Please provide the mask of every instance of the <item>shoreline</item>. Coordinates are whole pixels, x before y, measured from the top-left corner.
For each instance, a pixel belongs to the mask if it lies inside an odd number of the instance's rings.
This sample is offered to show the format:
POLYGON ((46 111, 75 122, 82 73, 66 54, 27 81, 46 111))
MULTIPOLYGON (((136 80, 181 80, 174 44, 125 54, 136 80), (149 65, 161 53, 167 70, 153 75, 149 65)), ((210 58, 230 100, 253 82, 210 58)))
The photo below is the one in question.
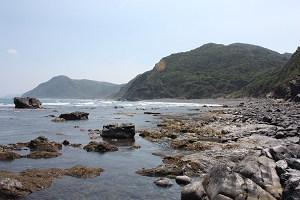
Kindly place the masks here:
MULTIPOLYGON (((195 189, 192 183, 184 187, 182 191, 190 191, 189 195, 201 193, 207 195, 210 199, 221 198, 236 198, 247 199, 247 196, 256 199, 262 198, 271 199, 298 199, 300 192, 300 141, 300 104, 293 102, 287 102, 280 99, 213 99, 213 102, 223 102, 230 107, 222 107, 216 110, 211 109, 208 113, 202 114, 211 120, 207 123, 193 123, 180 120, 166 120, 159 126, 166 127, 166 130, 179 130, 184 132, 179 135, 175 135, 164 131, 160 131, 162 140, 167 137, 176 139, 169 139, 171 148, 195 151, 188 155, 162 155, 165 169, 155 168, 141 170, 137 173, 147 176, 157 172, 157 176, 163 176, 166 171, 173 171, 174 174, 178 175, 176 170, 172 169, 169 165, 178 166, 185 170, 181 172, 190 177, 201 176, 205 181, 196 183, 203 186, 195 189), (211 142, 204 142, 200 139, 204 135, 208 136, 219 137, 221 143, 211 142), (186 127, 201 127, 202 128, 193 130, 186 127), (238 178, 240 181, 236 182, 238 178), (260 188, 256 190, 253 188, 260 188)), ((151 131, 142 133, 150 140, 157 141, 157 131, 153 131, 154 138, 151 138, 151 131)), ((211 101, 209 99, 202 99, 200 100, 178 100, 181 102, 189 102, 195 103, 211 101)), ((164 99, 163 102, 171 102, 175 99, 164 99)))
MULTIPOLYGON (((168 145, 168 148, 172 149, 172 155, 165 155, 163 151, 150 153, 161 157, 163 164, 153 168, 139 170, 135 172, 143 176, 156 177, 162 177, 172 180, 183 175, 188 176, 192 184, 197 182, 203 189, 203 193, 212 199, 216 197, 212 194, 224 194, 211 188, 216 188, 215 182, 219 188, 228 187, 228 197, 235 196, 237 190, 242 194, 253 195, 257 191, 252 191, 253 188, 247 188, 251 184, 258 188, 260 193, 265 193, 269 199, 275 198, 279 199, 295 193, 288 190, 296 182, 291 181, 300 179, 300 171, 297 167, 300 160, 299 132, 300 126, 300 104, 273 99, 252 99, 244 98, 242 99, 191 99, 187 100, 177 99, 166 99, 144 100, 148 102, 185 103, 195 103, 199 104, 216 103, 224 106, 218 108, 212 107, 205 108, 206 112, 199 112, 185 120, 181 117, 185 114, 174 115, 175 117, 162 116, 161 120, 156 123, 158 129, 152 130, 135 131, 140 137, 153 143, 162 142, 168 145), (247 177, 241 169, 249 170, 245 173, 255 174, 255 178, 247 177), (232 178, 232 171, 239 180, 245 180, 237 184, 232 178), (268 191, 266 185, 261 185, 261 181, 269 184, 273 192, 268 191), (283 151, 292 157, 278 157, 283 151), (219 138, 219 142, 211 140, 202 140, 206 138, 219 138), (255 172, 265 173, 266 168, 267 172, 263 177, 255 172), (286 167, 280 166, 277 162, 284 163, 286 167), (222 184, 222 180, 227 180, 226 184, 222 184), (191 152, 187 154, 182 152, 191 152)), ((17 185, 11 185, 12 192, 17 185)), ((0 178, 9 178, 4 176, 0 173, 0 178)), ((17 154, 6 154, 11 157, 17 154)), ((10 174, 11 178, 19 178, 10 174)), ((140 147, 133 151, 139 152, 140 147)), ((187 182, 186 187, 192 187, 187 182)), ((14 182, 7 182, 8 185, 14 182)))

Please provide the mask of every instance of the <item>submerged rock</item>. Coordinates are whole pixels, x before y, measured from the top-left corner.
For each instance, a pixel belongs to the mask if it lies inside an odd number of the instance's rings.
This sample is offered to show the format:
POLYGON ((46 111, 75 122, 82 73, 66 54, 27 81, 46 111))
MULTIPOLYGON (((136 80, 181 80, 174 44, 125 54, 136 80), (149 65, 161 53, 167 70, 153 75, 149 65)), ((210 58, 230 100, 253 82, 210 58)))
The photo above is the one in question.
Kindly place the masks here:
POLYGON ((66 120, 87 120, 88 118, 89 113, 84 112, 80 112, 76 111, 76 112, 69 113, 65 113, 60 115, 59 118, 62 118, 66 120))
POLYGON ((170 132, 166 130, 162 129, 158 130, 152 130, 145 129, 137 131, 139 132, 139 136, 143 137, 150 141, 155 142, 156 142, 160 140, 171 139, 169 138, 173 139, 177 138, 179 135, 179 134, 174 132, 170 132))
POLYGON ((41 108, 42 103, 36 98, 29 98, 31 97, 24 98, 18 97, 14 97, 14 100, 15 108, 41 108))
POLYGON ((62 176, 70 176, 78 178, 89 178, 99 176, 104 170, 100 168, 93 168, 82 166, 76 166, 66 169, 55 168, 45 169, 29 169, 21 171, 18 175, 6 170, 0 170, 0 194, 2 198, 8 199, 12 199, 21 198, 26 196, 36 191, 44 189, 50 187, 53 180, 61 177, 62 176))
POLYGON ((118 151, 119 149, 119 148, 113 145, 111 145, 107 142, 98 142, 92 141, 87 145, 82 148, 89 152, 101 152, 114 151, 118 151))
POLYGON ((121 124, 115 123, 113 124, 108 124, 103 126, 103 129, 101 134, 99 134, 103 137, 110 138, 130 138, 134 138, 135 134, 135 125, 131 123, 123 123, 121 124))
POLYGON ((131 146, 129 149, 129 150, 140 149, 142 147, 139 145, 133 145, 135 146, 131 146))
POLYGON ((38 151, 31 153, 21 157, 28 158, 36 159, 43 158, 52 158, 57 157, 63 154, 59 153, 61 152, 56 151, 52 152, 44 151, 38 151))
POLYGON ((55 122, 64 122, 67 121, 63 118, 60 118, 56 117, 50 121, 55 122))
POLYGON ((62 144, 57 142, 49 142, 48 138, 47 138, 44 136, 40 136, 32 140, 31 140, 28 146, 31 150, 39 151, 56 152, 61 149, 62 149, 62 144))
POLYGON ((6 161, 4 160, 8 161, 6 160, 12 160, 20 158, 20 155, 16 153, 8 151, 9 152, 0 152, 0 161, 6 161))
POLYGON ((148 169, 144 169, 136 171, 137 174, 144 176, 154 177, 158 177, 170 175, 177 175, 175 176, 182 175, 183 173, 183 169, 178 167, 179 166, 171 165, 160 165, 155 168, 148 169))
POLYGON ((0 152, 0 160, 10 160, 18 158, 30 158, 34 159, 45 158, 51 158, 56 157, 61 155, 62 154, 58 151, 62 149, 62 144, 57 142, 50 142, 47 137, 43 136, 40 136, 28 142, 23 143, 21 142, 14 144, 10 144, 10 148, 6 147, 6 152, 0 152), (25 147, 29 148, 31 152, 30 153, 26 155, 22 155, 22 156, 11 151, 12 150, 21 150, 25 147))

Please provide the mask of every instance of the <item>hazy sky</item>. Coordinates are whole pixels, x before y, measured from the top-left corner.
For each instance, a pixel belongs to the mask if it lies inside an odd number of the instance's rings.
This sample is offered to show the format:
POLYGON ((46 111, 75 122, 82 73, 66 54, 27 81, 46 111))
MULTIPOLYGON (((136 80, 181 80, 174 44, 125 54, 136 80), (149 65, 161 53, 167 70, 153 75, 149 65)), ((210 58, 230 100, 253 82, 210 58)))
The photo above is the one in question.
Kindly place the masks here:
POLYGON ((119 84, 126 83, 137 75, 146 71, 151 70, 160 59, 173 53, 182 52, 194 49, 210 42, 226 45, 237 42, 255 44, 282 53, 288 52, 293 53, 300 44, 300 0, 211 0, 106 0, 0 0, 0 96, 11 94, 22 94, 57 75, 65 75, 73 79, 86 79, 111 82, 119 84))

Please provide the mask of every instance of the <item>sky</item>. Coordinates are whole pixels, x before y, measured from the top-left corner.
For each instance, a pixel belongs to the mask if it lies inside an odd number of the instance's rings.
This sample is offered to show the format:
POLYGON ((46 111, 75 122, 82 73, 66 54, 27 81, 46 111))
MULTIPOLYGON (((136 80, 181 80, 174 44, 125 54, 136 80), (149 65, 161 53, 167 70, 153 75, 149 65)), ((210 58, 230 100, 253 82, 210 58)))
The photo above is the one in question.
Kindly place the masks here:
POLYGON ((41 83, 46 82, 55 76, 64 75, 74 79, 86 79, 109 82, 119 84, 126 83, 139 74, 151 70, 160 59, 174 53, 189 51, 208 43, 214 43, 227 45, 238 42, 258 45, 282 53, 294 53, 300 44, 300 0, 294 0, 154 0, 24 0, 0 0, 0 97, 11 94, 22 94, 36 87, 41 83))

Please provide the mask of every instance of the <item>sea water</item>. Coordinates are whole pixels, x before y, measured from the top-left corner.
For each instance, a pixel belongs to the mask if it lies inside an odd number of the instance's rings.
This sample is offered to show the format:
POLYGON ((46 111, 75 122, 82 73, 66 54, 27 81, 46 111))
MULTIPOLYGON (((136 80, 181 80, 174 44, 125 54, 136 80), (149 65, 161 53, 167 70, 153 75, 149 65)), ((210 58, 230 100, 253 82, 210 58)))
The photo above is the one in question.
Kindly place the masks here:
MULTIPOLYGON (((93 140, 99 142, 105 141, 100 137, 99 139, 91 139, 88 129, 97 129, 102 130, 103 125, 113 123, 134 123, 136 130, 146 129, 157 129, 157 123, 163 119, 182 114, 197 114, 206 112, 208 106, 219 106, 215 104, 191 102, 150 101, 138 101, 132 102, 108 100, 85 100, 63 99, 40 99, 43 109, 18 109, 14 108, 13 99, 9 98, 0 98, 0 145, 7 145, 11 143, 23 142, 27 142, 39 136, 44 135, 51 141, 62 142, 67 139, 70 143, 82 144, 83 147, 93 140), (89 120, 71 121, 60 123, 51 122, 51 115, 58 116, 63 113, 75 112, 76 111, 89 112, 89 120), (158 112, 162 115, 152 115, 144 114, 144 112, 158 112)), ((90 167, 103 168, 105 171, 100 176, 93 178, 75 178, 67 176, 54 180, 50 187, 33 193, 22 199, 180 199, 181 186, 176 184, 175 180, 170 180, 175 184, 169 188, 163 188, 156 186, 153 182, 159 177, 147 177, 138 175, 134 172, 143 168, 153 168, 162 164, 162 158, 151 154, 153 152, 161 152, 167 154, 175 154, 180 152, 170 149, 168 144, 164 143, 154 143, 150 142, 136 134, 134 141, 129 142, 105 140, 119 147, 119 151, 102 153, 94 152, 87 152, 81 148, 74 148, 70 146, 63 146, 61 151, 62 155, 56 158, 44 159, 30 159, 24 158, 11 161, 0 161, 0 169, 12 171, 16 173, 26 169, 35 168, 41 169, 52 168, 69 168, 78 165, 82 165, 90 167), (140 145, 141 149, 130 150, 129 147, 133 145, 140 145)), ((26 150, 15 152, 24 155, 30 153, 26 150)))

